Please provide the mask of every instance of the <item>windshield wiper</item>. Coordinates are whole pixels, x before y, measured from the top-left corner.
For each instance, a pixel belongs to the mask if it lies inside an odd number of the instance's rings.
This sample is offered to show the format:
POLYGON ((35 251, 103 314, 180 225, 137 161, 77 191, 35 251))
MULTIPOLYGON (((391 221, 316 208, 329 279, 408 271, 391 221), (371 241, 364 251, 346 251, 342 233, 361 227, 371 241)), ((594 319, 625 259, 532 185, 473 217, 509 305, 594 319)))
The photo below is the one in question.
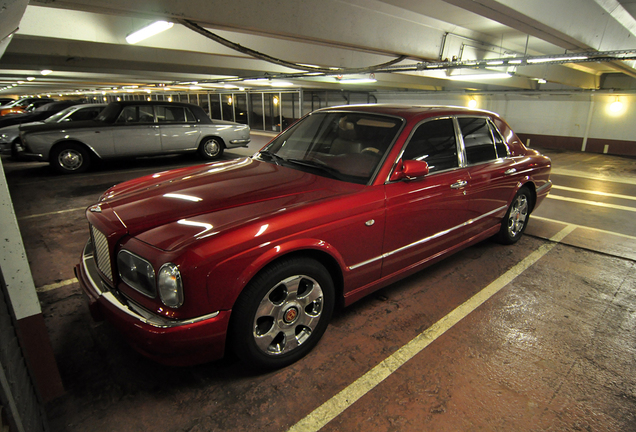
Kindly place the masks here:
POLYGON ((312 168, 318 169, 329 174, 335 178, 339 178, 342 174, 340 171, 327 165, 326 163, 316 159, 295 159, 291 158, 286 161, 295 164, 312 168))
POLYGON ((281 162, 285 162, 287 160, 277 154, 267 150, 259 151, 259 155, 267 156, 268 157, 278 165, 281 165, 281 162))

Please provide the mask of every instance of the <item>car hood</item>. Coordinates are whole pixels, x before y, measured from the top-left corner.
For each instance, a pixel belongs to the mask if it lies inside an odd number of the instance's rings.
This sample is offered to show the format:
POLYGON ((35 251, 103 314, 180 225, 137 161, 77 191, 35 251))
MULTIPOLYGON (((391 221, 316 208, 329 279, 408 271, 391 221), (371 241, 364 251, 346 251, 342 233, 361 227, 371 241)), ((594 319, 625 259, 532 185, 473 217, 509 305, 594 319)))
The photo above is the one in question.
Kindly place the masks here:
POLYGON ((59 130, 69 130, 85 128, 97 128, 106 126, 110 125, 105 123, 93 120, 88 120, 84 121, 78 121, 54 123, 45 123, 34 125, 22 126, 21 131, 25 133, 30 133, 45 132, 59 130))
POLYGON ((109 206, 125 226, 129 234, 144 242, 164 250, 173 250, 199 238, 219 233, 247 222, 253 222, 282 211, 287 211, 322 200, 356 192, 366 186, 339 181, 249 158, 245 158, 168 171, 129 181, 113 187, 104 194, 101 206, 109 206))

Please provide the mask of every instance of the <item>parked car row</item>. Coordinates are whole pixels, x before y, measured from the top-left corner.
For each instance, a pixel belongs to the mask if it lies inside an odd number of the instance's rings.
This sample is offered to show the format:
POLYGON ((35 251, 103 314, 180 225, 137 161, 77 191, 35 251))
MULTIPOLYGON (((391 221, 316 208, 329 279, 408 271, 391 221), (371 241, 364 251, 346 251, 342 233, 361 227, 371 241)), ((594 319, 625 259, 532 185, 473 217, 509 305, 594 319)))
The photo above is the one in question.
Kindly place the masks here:
MULTIPOLYGON (((104 106, 90 105, 79 105, 60 112, 62 102, 55 102, 37 109, 38 114, 55 110, 60 111, 45 121, 22 124, 17 127, 0 129, 0 148, 3 153, 26 159, 49 162, 56 171, 66 174, 85 172, 97 160, 179 153, 198 153, 205 161, 219 158, 226 148, 246 147, 250 141, 250 126, 233 122, 210 119, 200 106, 185 103, 154 101, 126 101, 110 103, 104 106)), ((36 120, 37 116, 32 115, 29 119, 36 120)))
MULTIPOLYGON (((0 130, 0 154, 11 154, 15 159, 19 158, 21 153, 25 151, 20 138, 20 130, 24 127, 45 124, 49 125, 58 123, 76 121, 81 121, 93 119, 105 108, 106 104, 79 104, 76 102, 69 106, 56 112, 57 109, 65 106, 68 102, 54 102, 42 107, 40 114, 46 113, 49 117, 42 120, 36 116, 32 116, 29 122, 2 127, 0 130)), ((23 117, 17 115, 14 117, 23 117)))
MULTIPOLYGON (((91 234, 75 271, 95 319, 108 319, 137 350, 158 362, 179 365, 199 363, 222 357, 228 348, 247 363, 260 368, 283 367, 303 357, 321 340, 336 305, 346 305, 490 236, 507 245, 519 241, 532 214, 551 190, 550 159, 525 146, 502 118, 491 112, 450 107, 420 107, 385 105, 327 107, 305 116, 251 157, 167 171, 114 185, 86 212, 91 234)), ((156 116, 143 124, 162 125, 157 116, 168 112, 143 106, 120 105, 116 120, 129 111, 134 121, 146 113, 156 116)), ((199 150, 208 157, 216 150, 199 144, 199 150)), ((146 139, 147 131, 138 131, 140 139, 146 139)))
POLYGON ((27 97, 25 98, 21 98, 17 100, 13 100, 4 104, 0 106, 0 117, 7 116, 5 115, 20 114, 26 112, 29 107, 33 109, 43 105, 54 101, 54 99, 49 98, 27 97))

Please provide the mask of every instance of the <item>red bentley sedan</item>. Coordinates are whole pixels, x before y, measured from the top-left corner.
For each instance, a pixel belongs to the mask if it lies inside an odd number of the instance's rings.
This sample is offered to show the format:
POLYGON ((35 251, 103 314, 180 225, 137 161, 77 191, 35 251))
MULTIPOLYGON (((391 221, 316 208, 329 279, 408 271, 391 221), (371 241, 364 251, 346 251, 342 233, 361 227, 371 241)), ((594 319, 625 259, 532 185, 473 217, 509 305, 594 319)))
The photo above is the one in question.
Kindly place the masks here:
POLYGON ((87 212, 91 235, 76 271, 95 318, 107 318, 138 351, 164 364, 185 365, 219 359, 229 347, 246 363, 262 368, 282 367, 300 359, 314 347, 324 333, 336 305, 347 305, 374 291, 418 271, 448 255, 490 237, 507 244, 516 243, 526 228, 530 214, 550 192, 550 159, 524 146, 506 122, 492 112, 452 107, 377 105, 327 107, 304 117, 253 156, 162 172, 113 186, 87 212))

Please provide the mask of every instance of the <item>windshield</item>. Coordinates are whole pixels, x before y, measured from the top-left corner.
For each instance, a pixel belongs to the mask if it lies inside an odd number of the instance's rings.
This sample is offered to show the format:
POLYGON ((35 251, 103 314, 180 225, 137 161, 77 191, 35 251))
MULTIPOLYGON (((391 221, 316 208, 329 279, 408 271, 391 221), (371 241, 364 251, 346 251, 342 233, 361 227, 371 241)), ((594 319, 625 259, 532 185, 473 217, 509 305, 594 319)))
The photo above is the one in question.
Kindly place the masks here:
POLYGON ((362 113, 340 112, 319 112, 308 116, 278 137, 259 154, 259 159, 324 176, 360 184, 367 184, 372 178, 400 129, 403 121, 398 118, 362 113))
POLYGON ((45 123, 55 123, 59 121, 70 112, 74 111, 77 107, 70 107, 56 113, 44 120, 42 121, 45 123))

